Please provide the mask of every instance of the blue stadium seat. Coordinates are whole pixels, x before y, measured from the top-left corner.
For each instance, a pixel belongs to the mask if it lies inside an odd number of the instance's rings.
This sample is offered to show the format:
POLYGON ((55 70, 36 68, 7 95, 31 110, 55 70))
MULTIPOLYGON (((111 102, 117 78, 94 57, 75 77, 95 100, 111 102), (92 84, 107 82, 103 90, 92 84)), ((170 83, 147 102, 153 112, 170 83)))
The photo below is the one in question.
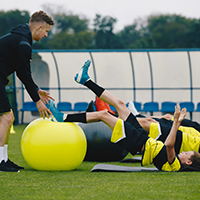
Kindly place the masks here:
POLYGON ((158 112, 159 110, 159 103, 157 102, 147 102, 143 104, 143 108, 142 111, 145 112, 150 112, 152 117, 153 113, 154 112, 158 112))
POLYGON ((25 102, 24 101, 23 106, 20 110, 22 113, 21 119, 21 123, 23 123, 24 112, 27 111, 33 112, 37 112, 38 110, 36 106, 36 103, 34 102, 25 102))
POLYGON ((59 102, 57 105, 57 109, 60 111, 72 111, 72 104, 69 102, 59 102))
POLYGON ((195 111, 198 112, 200 112, 200 101, 198 104, 197 102, 197 107, 195 111))
POLYGON ((194 111, 194 107, 195 107, 193 102, 180 102, 179 104, 181 108, 182 110, 182 108, 186 108, 188 113, 189 111, 190 113, 190 118, 192 121, 192 114, 194 111))
POLYGON ((86 111, 87 107, 88 107, 88 103, 86 102, 76 102, 75 104, 74 102, 74 107, 73 111, 79 111, 77 112, 86 111))
POLYGON ((133 102, 135 107, 138 112, 142 110, 142 103, 138 102, 133 102))
POLYGON ((162 102, 161 104, 161 108, 160 112, 167 113, 174 113, 176 104, 175 102, 162 102))

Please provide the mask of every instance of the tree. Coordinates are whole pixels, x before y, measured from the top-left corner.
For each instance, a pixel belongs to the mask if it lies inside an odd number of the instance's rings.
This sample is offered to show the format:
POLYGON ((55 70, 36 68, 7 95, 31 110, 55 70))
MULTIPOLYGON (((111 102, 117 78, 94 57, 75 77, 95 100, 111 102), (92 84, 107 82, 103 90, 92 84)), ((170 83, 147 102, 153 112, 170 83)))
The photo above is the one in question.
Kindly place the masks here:
POLYGON ((87 49, 92 48, 93 38, 93 33, 91 32, 84 31, 77 33, 72 34, 70 33, 65 32, 67 31, 63 31, 59 33, 58 33, 53 36, 51 40, 48 41, 48 44, 49 48, 54 49, 87 49))
POLYGON ((186 42, 186 36, 188 32, 191 28, 193 23, 193 19, 188 19, 184 17, 176 15, 161 15, 159 16, 150 16, 148 19, 148 29, 150 38, 156 43, 156 47, 159 48, 187 48, 188 44, 186 42))
POLYGON ((41 39, 41 43, 34 44, 34 47, 44 48, 45 47, 48 49, 85 49, 92 48, 93 40, 94 40, 94 36, 93 32, 89 29, 89 19, 88 19, 84 16, 75 15, 71 12, 64 11, 63 8, 57 7, 46 7, 45 11, 46 10, 48 10, 50 14, 53 18, 55 22, 55 23, 54 27, 52 27, 51 32, 48 38, 41 39))
POLYGON ((0 11, 0 36, 4 35, 5 34, 9 33, 12 28, 20 24, 28 23, 30 16, 28 11, 11 10, 10 11, 4 12, 5 11, 0 11))
POLYGON ((119 31, 118 35, 123 43, 124 48, 139 48, 137 49, 146 48, 180 48, 199 47, 199 42, 200 24, 199 20, 187 18, 177 15, 150 15, 147 19, 142 21, 142 24, 140 19, 136 20, 133 25, 127 26, 120 32, 119 31))
POLYGON ((200 19, 197 19, 192 25, 191 29, 188 32, 186 36, 186 40, 188 45, 188 48, 200 48, 200 19))
POLYGON ((57 28, 60 32, 63 31, 69 32, 72 31, 75 33, 81 32, 82 31, 86 31, 88 30, 88 26, 89 20, 85 18, 81 19, 78 15, 72 15, 74 14, 68 15, 64 14, 56 14, 54 17, 54 18, 56 22, 56 26, 57 28))
POLYGON ((97 14, 94 20, 94 31, 96 34, 95 43, 95 47, 98 49, 112 49, 121 48, 122 46, 118 37, 118 36, 113 33, 114 24, 118 21, 116 19, 109 16, 102 17, 101 15, 97 14))

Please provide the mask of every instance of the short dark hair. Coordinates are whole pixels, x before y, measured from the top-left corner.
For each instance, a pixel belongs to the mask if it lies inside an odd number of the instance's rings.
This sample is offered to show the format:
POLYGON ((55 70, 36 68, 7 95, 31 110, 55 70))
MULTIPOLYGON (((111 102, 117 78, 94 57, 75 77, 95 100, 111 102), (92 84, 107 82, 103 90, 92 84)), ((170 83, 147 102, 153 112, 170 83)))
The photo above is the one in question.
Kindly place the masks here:
POLYGON ((200 169, 200 154, 198 152, 194 151, 193 150, 194 154, 193 154, 190 159, 192 162, 193 163, 189 166, 200 169))
POLYGON ((43 11, 39 11, 34 13, 31 15, 31 16, 29 21, 32 22, 39 22, 43 21, 50 25, 54 25, 54 22, 50 16, 48 15, 43 11))

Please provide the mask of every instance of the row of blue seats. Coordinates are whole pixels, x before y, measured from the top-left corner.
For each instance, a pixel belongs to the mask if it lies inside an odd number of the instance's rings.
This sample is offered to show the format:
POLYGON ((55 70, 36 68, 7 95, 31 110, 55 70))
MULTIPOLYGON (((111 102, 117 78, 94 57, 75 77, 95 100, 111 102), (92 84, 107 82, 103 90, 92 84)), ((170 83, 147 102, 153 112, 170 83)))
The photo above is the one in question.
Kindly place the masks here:
MULTIPOLYGON (((134 102, 134 104, 138 112, 150 112, 151 116, 155 112, 169 113, 173 113, 175 109, 176 103, 177 102, 162 102, 160 108, 159 107, 159 103, 157 102, 148 102, 141 104, 143 103, 138 102, 134 102)), ((76 112, 86 111, 87 107, 88 107, 89 103, 85 102, 78 102, 74 103, 74 107, 72 109, 72 103, 70 102, 59 102, 57 105, 58 110, 65 112, 73 111, 76 112)), ((190 119, 192 119, 192 112, 200 112, 200 101, 197 105, 197 107, 195 110, 195 104, 192 102, 181 102, 179 103, 181 108, 186 108, 189 113, 190 111, 190 119)), ((35 103, 33 102, 24 102, 23 105, 22 109, 19 110, 23 113, 22 114, 21 123, 23 123, 24 110, 25 111, 37 112, 38 111, 35 103)), ((111 106, 111 110, 117 110, 112 106, 111 106)), ((128 102, 127 105, 128 107, 128 102)))
MULTIPOLYGON (((74 103, 74 108, 72 108, 72 103, 68 102, 59 102, 57 105, 58 110, 63 111, 72 111, 77 112, 86 111, 87 107, 88 107, 88 103, 86 102, 78 102, 74 103)), ((21 123, 23 123, 24 113, 26 111, 34 112, 38 112, 38 110, 35 103, 33 102, 25 102, 24 101, 23 106, 20 110, 22 113, 21 119, 21 123)))

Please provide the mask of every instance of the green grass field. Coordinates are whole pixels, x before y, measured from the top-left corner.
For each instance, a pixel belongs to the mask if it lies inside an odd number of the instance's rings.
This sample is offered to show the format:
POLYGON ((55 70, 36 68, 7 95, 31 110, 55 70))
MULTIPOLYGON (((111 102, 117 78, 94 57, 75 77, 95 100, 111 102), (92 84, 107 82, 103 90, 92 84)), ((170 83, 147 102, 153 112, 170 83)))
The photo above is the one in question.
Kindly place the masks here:
MULTIPOLYGON (((97 172, 91 173, 90 171, 98 162, 83 162, 77 169, 73 171, 55 172, 35 171, 27 164, 22 155, 20 147, 21 138, 25 125, 19 125, 14 127, 16 133, 10 135, 9 147, 8 151, 10 159, 20 165, 24 166, 26 168, 18 173, 10 173, 0 172, 0 200, 8 200, 13 199, 17 200, 30 199, 42 199, 46 200, 53 199, 99 199, 138 199, 136 200, 145 199, 149 200, 153 199, 157 200, 160 199, 175 200, 182 199, 194 200, 200 199, 200 172, 182 172, 178 173, 174 172, 139 172, 123 173, 97 172)), ((109 164, 115 164, 129 166, 139 166, 139 164, 134 164, 128 163, 124 164, 117 162, 108 163, 109 164)))

